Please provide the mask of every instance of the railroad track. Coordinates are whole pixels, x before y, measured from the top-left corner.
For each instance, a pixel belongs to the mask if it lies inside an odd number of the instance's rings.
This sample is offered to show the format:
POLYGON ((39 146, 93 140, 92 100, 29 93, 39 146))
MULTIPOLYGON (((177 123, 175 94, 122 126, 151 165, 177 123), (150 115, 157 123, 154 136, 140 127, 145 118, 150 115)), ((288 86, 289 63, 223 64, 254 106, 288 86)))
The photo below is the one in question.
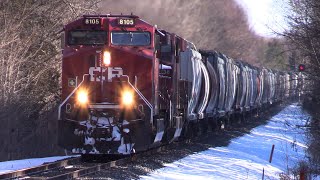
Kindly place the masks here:
MULTIPOLYGON (((39 166, 15 171, 3 174, 0 174, 0 179, 72 179, 84 177, 88 175, 93 174, 101 170, 113 167, 120 166, 125 164, 136 160, 144 156, 148 156, 159 152, 165 150, 169 149, 170 143, 169 145, 165 145, 143 152, 136 154, 119 159, 113 160, 114 159, 104 162, 83 162, 80 157, 75 157, 57 161, 52 163, 47 163, 39 166)), ((200 137, 194 137, 193 140, 196 141, 200 137)), ((182 140, 186 142, 191 140, 190 139, 182 140)), ((252 117, 255 118, 262 118, 261 117, 252 117)), ((236 132, 241 134, 243 132, 236 132)), ((255 122, 254 120, 251 121, 255 122)))
POLYGON ((144 156, 159 152, 165 149, 166 146, 162 146, 150 150, 115 160, 111 160, 106 162, 101 163, 91 162, 82 162, 80 157, 71 158, 58 161, 51 163, 44 164, 39 166, 29 168, 15 171, 3 174, 0 174, 0 179, 59 179, 70 179, 79 178, 91 174, 95 173, 103 169, 107 169, 107 168, 119 166, 126 163, 133 161, 138 158, 144 156))

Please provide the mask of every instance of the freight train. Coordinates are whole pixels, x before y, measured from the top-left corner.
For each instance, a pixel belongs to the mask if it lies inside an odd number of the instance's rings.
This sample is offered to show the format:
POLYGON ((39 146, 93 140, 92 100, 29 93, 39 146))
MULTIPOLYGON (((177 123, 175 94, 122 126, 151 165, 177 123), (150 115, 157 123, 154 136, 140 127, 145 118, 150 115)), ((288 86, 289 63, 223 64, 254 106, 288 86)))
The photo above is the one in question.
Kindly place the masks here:
POLYGON ((235 60, 220 52, 203 50, 198 50, 193 43, 173 33, 160 29, 146 22, 134 15, 86 15, 66 25, 62 38, 63 51, 62 62, 62 102, 59 107, 58 116, 58 141, 60 146, 76 154, 112 154, 125 155, 139 152, 184 138, 205 133, 209 127, 214 130, 228 125, 231 119, 238 119, 258 110, 297 95, 298 73, 292 72, 285 72, 264 68, 259 68, 239 60, 235 60))

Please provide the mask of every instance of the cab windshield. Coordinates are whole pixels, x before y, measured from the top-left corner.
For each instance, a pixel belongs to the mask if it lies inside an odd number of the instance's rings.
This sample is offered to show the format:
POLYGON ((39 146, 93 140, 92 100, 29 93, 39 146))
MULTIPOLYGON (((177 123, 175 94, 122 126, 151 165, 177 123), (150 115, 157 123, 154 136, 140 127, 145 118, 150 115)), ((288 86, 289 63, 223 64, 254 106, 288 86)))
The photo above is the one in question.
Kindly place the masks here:
POLYGON ((111 32, 111 43, 115 45, 121 45, 140 46, 146 46, 151 44, 151 40, 150 33, 148 32, 111 32))
POLYGON ((106 43, 107 39, 107 33, 106 31, 88 30, 75 30, 69 32, 68 44, 71 45, 103 45, 106 43))

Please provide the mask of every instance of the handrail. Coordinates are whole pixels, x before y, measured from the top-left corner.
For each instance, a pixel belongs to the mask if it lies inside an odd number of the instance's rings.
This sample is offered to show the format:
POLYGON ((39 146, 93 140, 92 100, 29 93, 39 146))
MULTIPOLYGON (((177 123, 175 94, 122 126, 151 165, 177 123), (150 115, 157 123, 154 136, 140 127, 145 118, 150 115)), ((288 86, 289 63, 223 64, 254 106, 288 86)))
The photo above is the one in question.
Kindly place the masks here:
POLYGON ((150 121, 152 125, 153 123, 153 107, 151 103, 147 100, 141 92, 130 83, 129 76, 125 75, 122 75, 122 77, 127 77, 128 81, 128 83, 135 91, 146 104, 150 109, 151 110, 150 121))
POLYGON ((58 111, 58 120, 61 120, 61 109, 62 107, 70 98, 77 90, 81 86, 85 79, 85 76, 89 76, 89 74, 85 74, 84 73, 83 78, 81 82, 69 95, 59 106, 58 111))

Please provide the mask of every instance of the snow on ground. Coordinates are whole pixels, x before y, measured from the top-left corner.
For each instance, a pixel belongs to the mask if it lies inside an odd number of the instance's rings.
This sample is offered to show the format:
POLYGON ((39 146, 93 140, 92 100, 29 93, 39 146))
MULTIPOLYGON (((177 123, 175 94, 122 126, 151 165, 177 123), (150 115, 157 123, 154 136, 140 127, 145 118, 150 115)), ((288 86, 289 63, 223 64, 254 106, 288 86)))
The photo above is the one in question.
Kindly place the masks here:
MULTIPOLYGON (((306 125, 309 115, 303 112, 300 106, 294 104, 287 107, 273 118, 265 125, 260 126, 252 130, 251 133, 238 138, 233 139, 231 143, 226 147, 209 148, 208 150, 188 156, 174 163, 166 164, 164 168, 159 169, 147 176, 141 176, 142 179, 261 179, 263 167, 265 170, 265 175, 266 179, 279 179, 278 174, 287 170, 287 167, 291 167, 298 161, 304 158, 306 146, 306 138, 303 129, 295 127, 306 125), (268 163, 269 159, 271 148, 274 143, 275 147, 272 163, 268 163)), ((4 162, 0 162, 0 174, 11 171, 37 166, 47 162, 51 162, 67 158, 70 156, 53 157, 10 161, 4 162)))
POLYGON ((209 148, 208 150, 188 156, 175 162, 163 165, 166 167, 157 170, 146 176, 139 176, 143 179, 201 179, 262 179, 263 168, 265 171, 265 179, 279 179, 279 173, 283 172, 287 172, 288 168, 292 168, 298 161, 305 159, 305 151, 307 147, 305 143, 306 139, 303 128, 296 128, 305 125, 310 117, 307 113, 303 112, 301 107, 296 104, 294 104, 287 107, 271 119, 266 125, 262 125, 252 130, 251 133, 238 138, 233 139, 230 144, 226 147, 209 148), (271 164, 268 162, 273 143, 275 147, 271 164))
POLYGON ((44 163, 54 162, 55 161, 72 157, 70 156, 57 156, 55 157, 38 158, 30 159, 17 160, 2 162, 0 162, 0 174, 9 173, 7 172, 24 169, 41 165, 44 163))

